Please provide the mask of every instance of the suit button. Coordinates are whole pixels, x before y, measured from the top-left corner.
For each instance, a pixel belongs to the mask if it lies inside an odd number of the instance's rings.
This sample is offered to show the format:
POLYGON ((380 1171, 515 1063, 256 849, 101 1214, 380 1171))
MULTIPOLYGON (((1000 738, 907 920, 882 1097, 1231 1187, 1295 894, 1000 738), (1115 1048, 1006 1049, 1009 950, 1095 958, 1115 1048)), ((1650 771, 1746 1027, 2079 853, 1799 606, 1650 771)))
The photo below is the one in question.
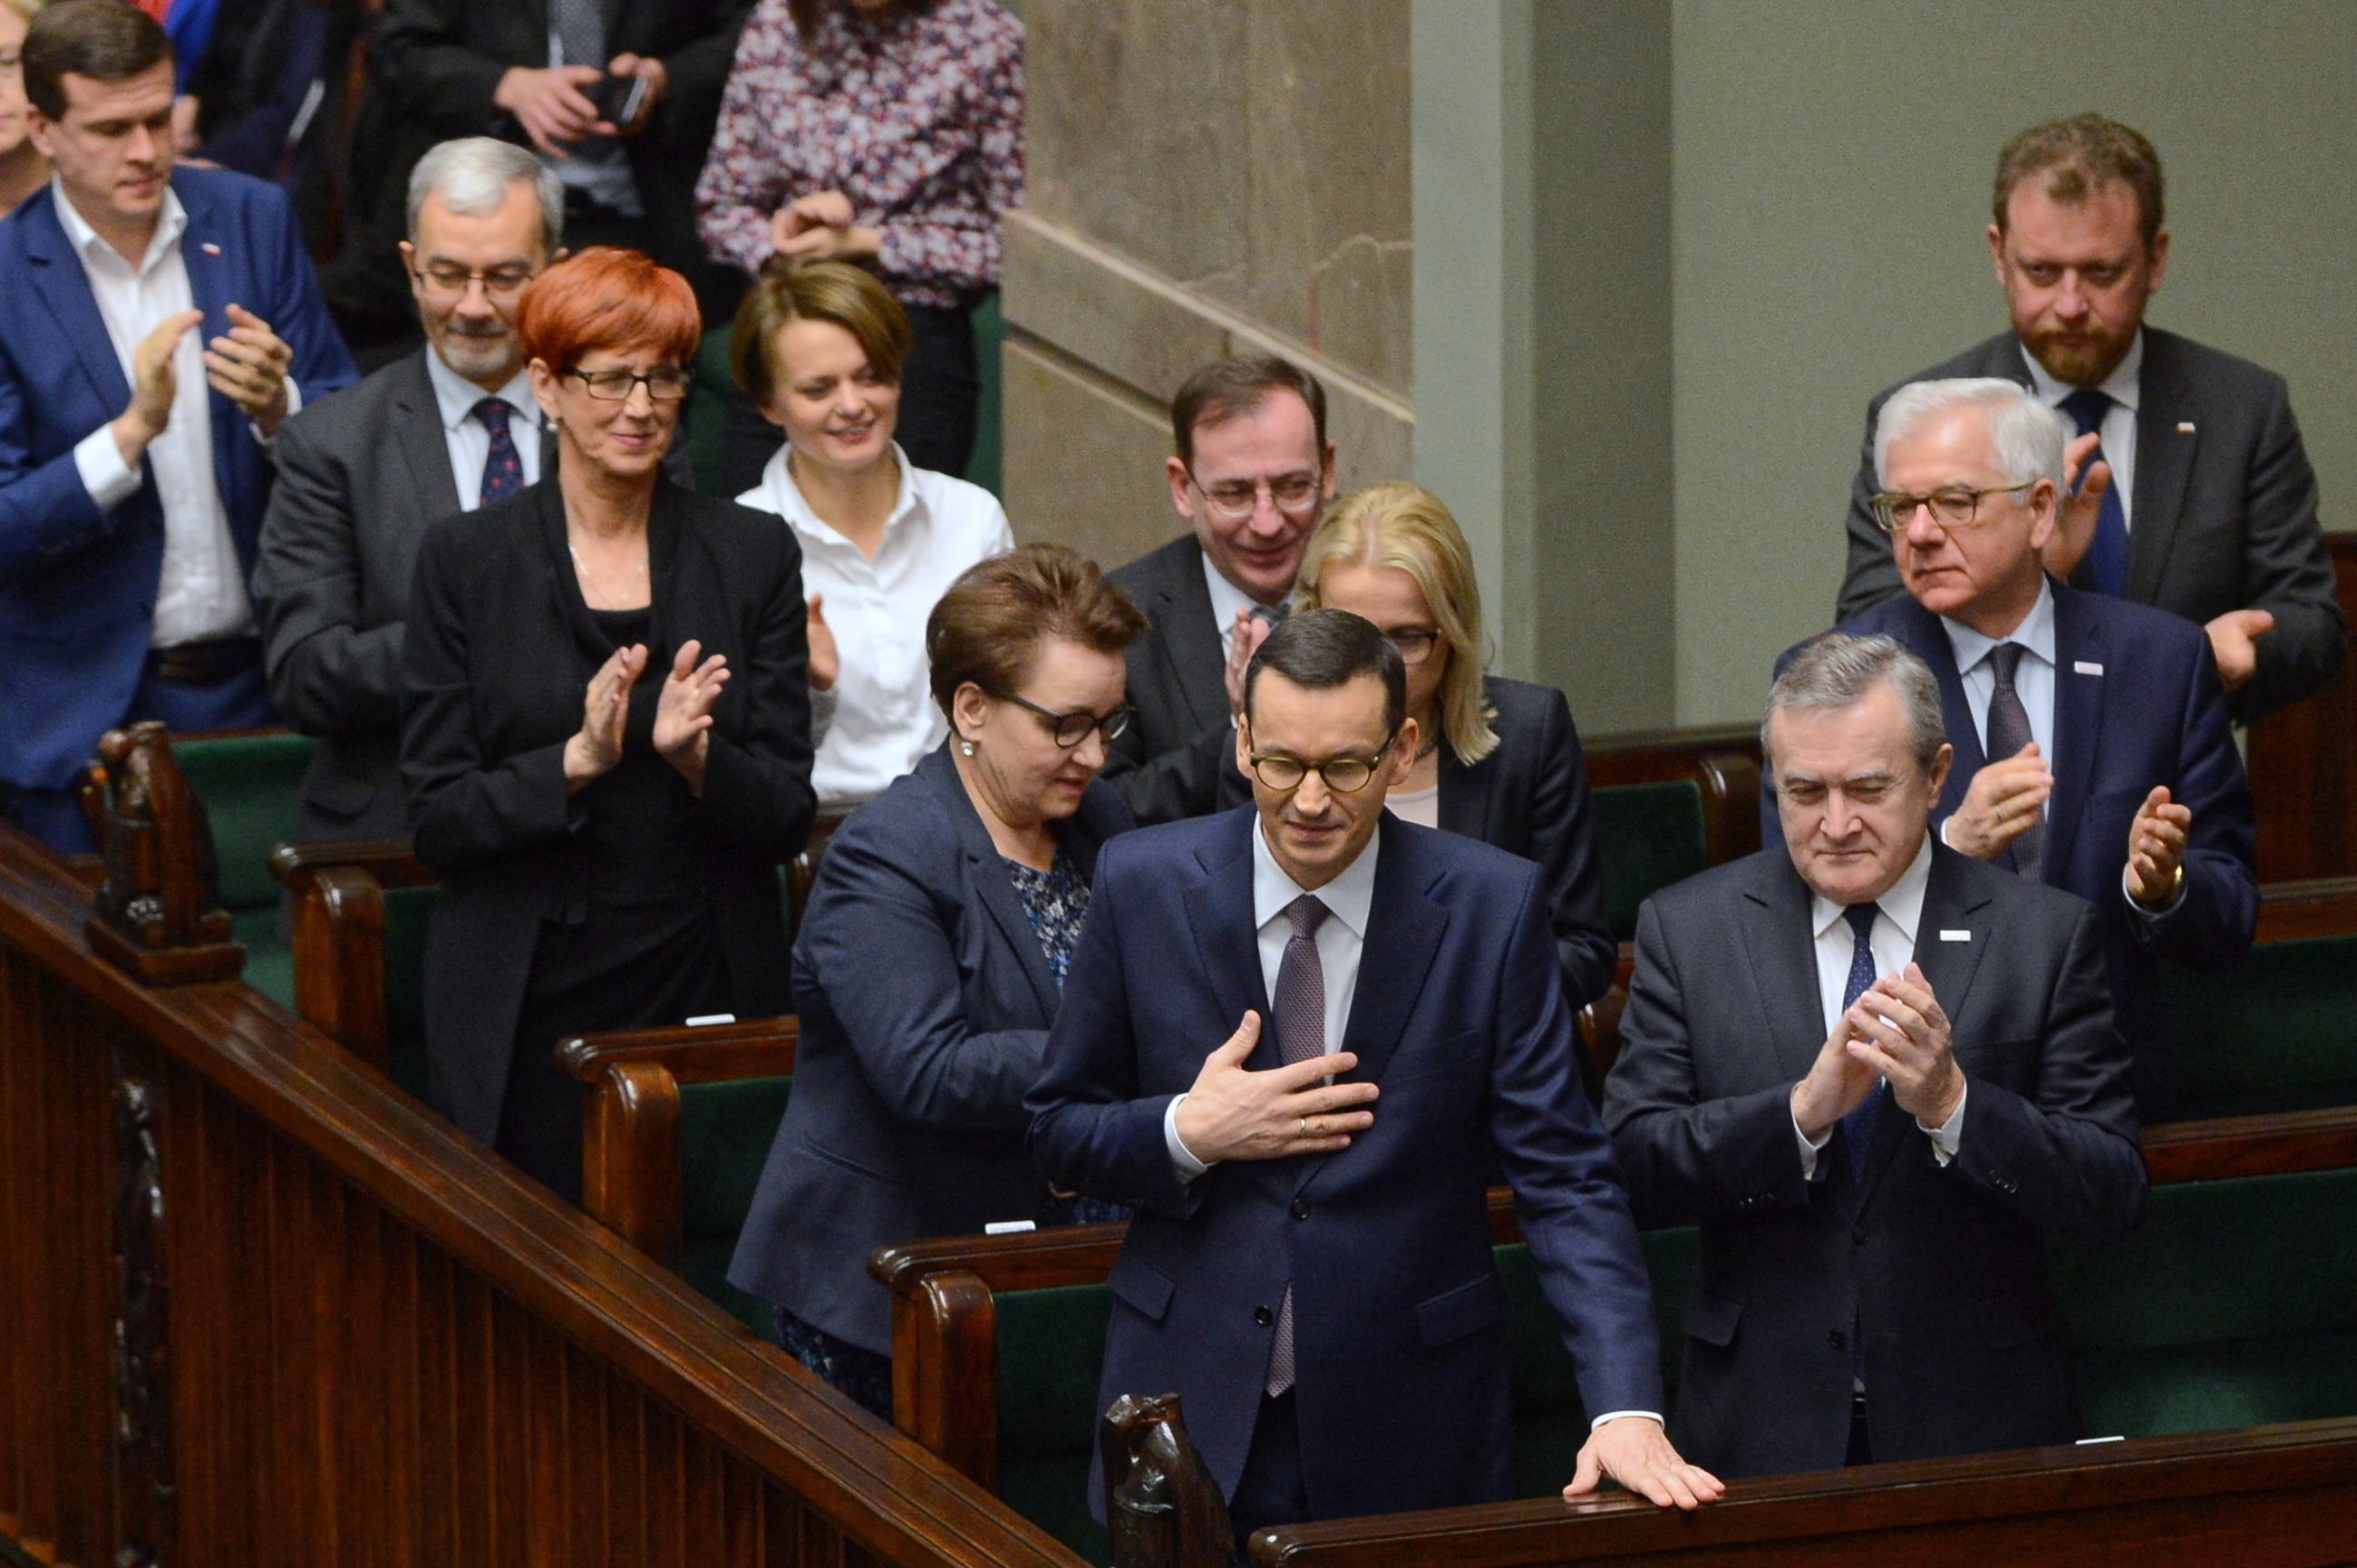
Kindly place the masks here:
POLYGON ((1311 1207, 1306 1198, 1297 1198, 1292 1204, 1290 1209, 1291 1217, 1297 1221, 1308 1220, 1311 1212, 1311 1207))
POLYGON ((1831 1348, 1836 1351, 1845 1350, 1847 1347, 1846 1337, 1843 1331, 1835 1329, 1829 1332, 1829 1344, 1831 1348))
POLYGON ((1254 1307, 1254 1321, 1258 1326, 1266 1326, 1274 1321, 1274 1314, 1266 1305, 1254 1307))

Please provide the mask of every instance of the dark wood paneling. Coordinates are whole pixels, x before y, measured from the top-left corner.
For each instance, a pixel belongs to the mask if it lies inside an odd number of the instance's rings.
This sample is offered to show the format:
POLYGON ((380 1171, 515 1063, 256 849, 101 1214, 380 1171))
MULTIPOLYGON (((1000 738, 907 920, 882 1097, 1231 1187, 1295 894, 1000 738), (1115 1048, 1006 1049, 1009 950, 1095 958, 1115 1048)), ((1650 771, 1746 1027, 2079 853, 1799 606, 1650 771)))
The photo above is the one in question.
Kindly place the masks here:
MULTIPOLYGON (((2357 875, 2357 660, 2352 660, 2326 692, 2259 722, 2249 729, 2247 762, 2257 811, 2259 875, 2265 883, 2357 875)), ((2345 618, 2357 628, 2357 533, 2326 534, 2337 574, 2340 602, 2345 618)))

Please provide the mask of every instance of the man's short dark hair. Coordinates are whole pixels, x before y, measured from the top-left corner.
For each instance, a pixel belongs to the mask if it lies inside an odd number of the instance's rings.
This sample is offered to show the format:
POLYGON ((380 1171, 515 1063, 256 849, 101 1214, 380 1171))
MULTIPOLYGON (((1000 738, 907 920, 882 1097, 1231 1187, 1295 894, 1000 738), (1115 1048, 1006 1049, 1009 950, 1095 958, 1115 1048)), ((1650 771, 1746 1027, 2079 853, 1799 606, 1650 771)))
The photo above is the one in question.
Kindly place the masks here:
POLYGON ((68 109, 63 79, 69 72, 108 83, 127 80, 175 57, 172 43, 165 29, 149 15, 124 0, 63 0, 47 6, 31 20, 22 49, 22 71, 27 101, 49 121, 61 121, 68 109))
POLYGON ((1312 416, 1318 454, 1321 461, 1327 442, 1327 404, 1324 388, 1314 375, 1281 357, 1273 356, 1225 357, 1202 368, 1188 380, 1172 400, 1171 413, 1174 446, 1180 462, 1191 471, 1196 432, 1255 412, 1273 391, 1290 391, 1301 398, 1312 416))
POLYGON ((1361 617, 1347 611, 1327 608, 1297 612, 1272 629, 1248 664, 1244 684, 1245 710, 1249 718, 1254 689, 1263 670, 1271 670, 1308 691, 1333 690, 1370 673, 1378 676, 1384 685, 1386 730, 1395 736, 1406 716, 1405 664, 1392 639, 1361 617))
POLYGON ((2141 238, 2148 253, 2164 226, 2165 177, 2155 147, 2145 136, 2129 127, 2093 113, 2047 121, 2017 135, 2001 152, 1995 182, 1993 219, 2001 236, 2007 230, 2009 199, 2015 189, 2032 176, 2044 175, 2044 191, 2051 200, 2067 205, 2082 201, 2115 181, 2126 186, 2137 202, 2141 238))

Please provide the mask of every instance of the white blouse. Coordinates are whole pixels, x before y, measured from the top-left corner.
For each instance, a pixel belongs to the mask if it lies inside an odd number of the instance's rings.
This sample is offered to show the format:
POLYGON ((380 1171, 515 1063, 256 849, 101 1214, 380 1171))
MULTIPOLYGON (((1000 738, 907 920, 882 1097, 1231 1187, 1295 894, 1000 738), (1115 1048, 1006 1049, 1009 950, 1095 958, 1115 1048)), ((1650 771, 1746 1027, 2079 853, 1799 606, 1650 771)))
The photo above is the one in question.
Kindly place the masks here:
POLYGON ((790 473, 790 445, 770 459, 759 486, 737 498, 741 505, 779 514, 794 529, 802 549, 802 593, 823 595, 823 614, 837 642, 841 662, 832 721, 818 746, 812 778, 821 811, 836 815, 877 795, 944 740, 948 725, 931 695, 923 635, 927 618, 944 591, 967 567, 1014 548, 1007 518, 996 499, 981 488, 944 474, 915 468, 895 444, 902 483, 874 560, 813 513, 790 473))

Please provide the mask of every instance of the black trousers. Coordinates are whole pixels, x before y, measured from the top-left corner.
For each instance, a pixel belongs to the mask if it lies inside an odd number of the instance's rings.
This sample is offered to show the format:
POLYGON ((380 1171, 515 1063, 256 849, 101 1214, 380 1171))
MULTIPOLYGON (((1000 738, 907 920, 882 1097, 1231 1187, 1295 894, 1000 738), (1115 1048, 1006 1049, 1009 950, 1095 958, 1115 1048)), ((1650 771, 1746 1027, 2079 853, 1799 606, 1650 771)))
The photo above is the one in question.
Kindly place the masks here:
POLYGON ((1289 1390, 1285 1395, 1263 1397, 1246 1460, 1230 1505, 1238 1563, 1249 1563, 1247 1546, 1254 1532, 1263 1528, 1305 1521, 1309 1518, 1294 1394, 1289 1390))
MULTIPOLYGON (((952 309, 906 305, 913 333, 912 348, 904 367, 896 438, 915 467, 963 478, 973 456, 980 394, 979 363, 971 306, 952 309)), ((739 393, 731 391, 722 440, 719 494, 734 498, 757 485, 767 464, 783 444, 783 434, 739 393)))

